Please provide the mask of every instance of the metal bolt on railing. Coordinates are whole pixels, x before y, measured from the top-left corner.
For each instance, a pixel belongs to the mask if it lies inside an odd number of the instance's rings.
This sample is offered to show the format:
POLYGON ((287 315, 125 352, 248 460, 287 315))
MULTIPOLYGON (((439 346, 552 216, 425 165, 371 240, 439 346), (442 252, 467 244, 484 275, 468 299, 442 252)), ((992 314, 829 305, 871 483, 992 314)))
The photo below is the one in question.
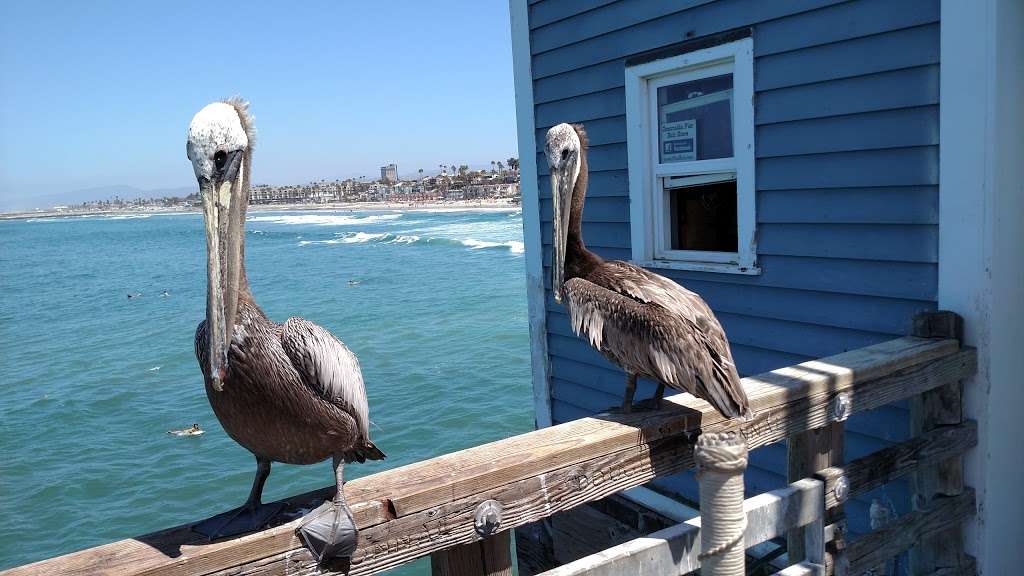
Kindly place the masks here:
POLYGON ((487 500, 478 505, 474 515, 474 524, 475 530, 480 536, 485 537, 489 536, 497 532, 501 524, 503 507, 497 500, 487 500))
POLYGON ((833 401, 833 417, 835 421, 840 422, 844 421, 848 418, 852 411, 852 401, 849 393, 844 392, 837 395, 833 401))

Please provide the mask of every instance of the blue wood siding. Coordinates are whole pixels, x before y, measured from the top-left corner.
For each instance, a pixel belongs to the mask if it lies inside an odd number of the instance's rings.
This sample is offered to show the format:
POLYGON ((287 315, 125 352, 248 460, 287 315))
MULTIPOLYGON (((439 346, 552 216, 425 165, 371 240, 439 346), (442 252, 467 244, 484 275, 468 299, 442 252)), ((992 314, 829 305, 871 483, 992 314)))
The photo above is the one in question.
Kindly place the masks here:
MULTIPOLYGON (((630 226, 624 78, 625 59, 637 54, 741 27, 752 27, 755 62, 755 115, 758 260, 763 272, 756 276, 658 270, 704 296, 725 326, 742 374, 751 374, 880 342, 907 333, 912 314, 935 308, 937 279, 939 0, 789 0, 780 3, 755 0, 540 0, 529 3, 536 140, 540 151, 547 128, 561 122, 583 122, 590 136, 590 185, 584 216, 584 235, 589 246, 605 258, 630 258, 630 226)), ((571 331, 565 311, 550 295, 551 200, 546 164, 538 154, 553 419, 562 422, 598 412, 621 401, 625 376, 571 331)), ((906 405, 897 404, 853 417, 847 426, 846 457, 854 458, 907 437, 906 405)), ((753 455, 747 480, 750 491, 768 490, 784 483, 785 445, 762 448, 753 455)), ((696 497, 694 483, 683 475, 658 481, 661 488, 696 497)), ((851 528, 865 531, 870 496, 850 505, 851 528)), ((906 511, 906 486, 894 483, 879 493, 906 511)), ((654 383, 641 381, 638 398, 653 394, 654 383)))

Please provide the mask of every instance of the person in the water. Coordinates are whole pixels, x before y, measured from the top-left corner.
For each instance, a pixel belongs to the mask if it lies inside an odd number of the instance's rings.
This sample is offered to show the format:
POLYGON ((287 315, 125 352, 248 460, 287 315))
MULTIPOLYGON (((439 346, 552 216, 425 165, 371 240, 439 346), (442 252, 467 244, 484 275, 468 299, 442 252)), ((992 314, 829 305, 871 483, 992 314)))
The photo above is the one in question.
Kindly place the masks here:
POLYGON ((204 432, 196 422, 189 428, 177 430, 169 430, 168 433, 169 434, 177 436, 189 436, 200 435, 204 433, 204 432))

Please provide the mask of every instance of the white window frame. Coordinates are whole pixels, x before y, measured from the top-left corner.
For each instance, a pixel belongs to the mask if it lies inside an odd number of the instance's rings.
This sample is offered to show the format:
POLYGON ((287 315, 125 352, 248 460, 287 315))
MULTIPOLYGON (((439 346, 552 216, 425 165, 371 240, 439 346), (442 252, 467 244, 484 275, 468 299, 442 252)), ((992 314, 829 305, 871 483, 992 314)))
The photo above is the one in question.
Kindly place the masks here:
POLYGON ((635 263, 647 267, 745 274, 760 274, 756 259, 756 204, 754 138, 753 54, 751 37, 740 40, 625 68, 625 79, 632 258, 635 263), (732 119, 733 137, 733 157, 682 162, 660 163, 657 116, 657 91, 660 87, 729 73, 733 75, 732 119), (665 207, 664 179, 671 178, 684 185, 731 179, 733 174, 736 180, 738 252, 721 252, 669 249, 665 207))

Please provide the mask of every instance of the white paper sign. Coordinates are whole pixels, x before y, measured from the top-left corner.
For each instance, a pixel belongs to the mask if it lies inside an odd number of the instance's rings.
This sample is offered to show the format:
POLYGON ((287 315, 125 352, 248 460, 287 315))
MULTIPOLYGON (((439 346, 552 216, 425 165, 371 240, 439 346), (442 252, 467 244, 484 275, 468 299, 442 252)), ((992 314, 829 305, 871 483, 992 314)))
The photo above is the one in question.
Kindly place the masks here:
POLYGON ((692 161, 697 159, 697 123, 695 119, 662 123, 661 128, 661 162, 667 162, 692 161))

